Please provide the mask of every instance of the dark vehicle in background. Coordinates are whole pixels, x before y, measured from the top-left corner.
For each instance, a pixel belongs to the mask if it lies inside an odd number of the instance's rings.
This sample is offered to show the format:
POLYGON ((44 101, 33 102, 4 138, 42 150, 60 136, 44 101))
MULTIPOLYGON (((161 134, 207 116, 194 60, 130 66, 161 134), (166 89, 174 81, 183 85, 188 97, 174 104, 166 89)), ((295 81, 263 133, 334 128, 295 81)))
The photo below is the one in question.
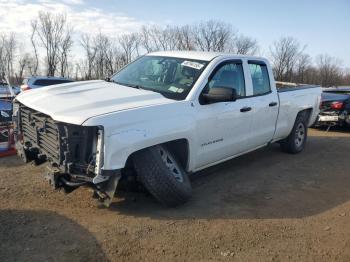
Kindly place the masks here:
POLYGON ((33 89, 40 88, 46 86, 61 84, 73 82, 73 80, 67 78, 59 77, 40 77, 37 76, 33 77, 25 78, 21 86, 21 91, 25 91, 33 89))
POLYGON ((338 87, 324 88, 321 90, 326 93, 330 93, 345 94, 350 94, 350 86, 342 86, 338 87))
POLYGON ((316 125, 323 125, 332 126, 336 125, 343 126, 350 126, 350 87, 343 87, 341 88, 324 88, 321 99, 320 112, 316 125))
POLYGON ((20 92, 20 88, 18 87, 9 86, 6 82, 2 81, 0 81, 0 128, 3 123, 12 121, 12 101, 15 96, 20 92))

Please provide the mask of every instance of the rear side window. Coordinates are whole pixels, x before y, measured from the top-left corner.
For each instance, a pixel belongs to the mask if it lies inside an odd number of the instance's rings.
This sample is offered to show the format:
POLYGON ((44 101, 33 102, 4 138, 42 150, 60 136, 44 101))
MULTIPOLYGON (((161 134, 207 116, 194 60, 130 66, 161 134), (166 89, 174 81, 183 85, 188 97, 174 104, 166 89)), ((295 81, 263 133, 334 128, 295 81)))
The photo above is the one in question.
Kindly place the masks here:
POLYGON ((224 62, 226 63, 220 65, 215 69, 214 74, 211 78, 210 83, 209 81, 208 87, 209 89, 214 88, 221 87, 225 87, 235 89, 239 97, 243 97, 246 95, 245 88, 244 74, 243 72, 242 63, 240 62, 235 62, 231 61, 233 62, 224 62))
POLYGON ((249 62, 249 65, 252 79, 253 87, 253 95, 262 95, 267 94, 271 92, 270 82, 267 67, 265 64, 249 62))
POLYGON ((40 86, 46 86, 60 84, 72 82, 71 80, 66 80, 50 79, 39 79, 37 80, 32 84, 40 86))

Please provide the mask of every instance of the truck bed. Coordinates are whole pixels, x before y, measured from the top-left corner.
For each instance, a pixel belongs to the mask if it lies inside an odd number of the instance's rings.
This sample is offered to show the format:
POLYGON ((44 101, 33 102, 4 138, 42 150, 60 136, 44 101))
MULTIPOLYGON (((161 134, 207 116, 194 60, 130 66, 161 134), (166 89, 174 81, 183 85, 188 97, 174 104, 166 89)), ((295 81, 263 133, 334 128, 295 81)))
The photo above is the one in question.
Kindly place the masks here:
POLYGON ((280 107, 278 118, 276 125, 275 139, 282 138, 289 134, 295 121, 295 118, 298 112, 307 109, 311 109, 309 121, 309 126, 315 121, 319 111, 317 110, 319 107, 321 94, 322 90, 319 86, 309 85, 302 85, 302 86, 278 88, 278 92, 280 107))
POLYGON ((315 85, 298 85, 300 86, 290 87, 291 86, 285 87, 278 87, 277 90, 279 93, 286 92, 294 91, 299 90, 314 88, 319 88, 319 86, 315 85))

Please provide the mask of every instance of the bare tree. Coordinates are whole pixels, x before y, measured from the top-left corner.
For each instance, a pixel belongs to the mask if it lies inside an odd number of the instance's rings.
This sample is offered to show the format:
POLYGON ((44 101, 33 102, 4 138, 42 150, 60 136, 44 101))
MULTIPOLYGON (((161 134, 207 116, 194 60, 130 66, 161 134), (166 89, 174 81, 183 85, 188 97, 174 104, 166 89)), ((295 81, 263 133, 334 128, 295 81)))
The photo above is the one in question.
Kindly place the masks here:
POLYGON ((318 66, 319 80, 319 84, 320 84, 325 87, 334 86, 339 85, 342 81, 342 71, 340 67, 341 62, 337 59, 326 54, 322 55, 320 55, 316 58, 317 68, 318 66))
POLYGON ((221 22, 213 20, 208 21, 200 23, 200 24, 194 27, 194 34, 195 42, 199 50, 206 51, 216 51, 221 52, 227 50, 230 44, 233 40, 235 35, 231 25, 221 22))
POLYGON ((295 38, 289 37, 283 37, 276 41, 270 49, 273 67, 276 79, 282 81, 291 81, 293 76, 293 71, 295 67, 297 61, 299 57, 303 50, 300 46, 300 43, 295 38))
POLYGON ((176 28, 171 26, 167 26, 164 28, 160 26, 152 26, 150 27, 144 27, 141 29, 139 41, 140 42, 142 47, 149 53, 150 52, 162 50, 164 51, 167 50, 172 50, 177 49, 177 30, 176 28))
POLYGON ((107 53, 106 60, 107 76, 109 77, 112 75, 121 68, 127 64, 127 59, 125 53, 120 52, 120 51, 116 46, 112 46, 108 51, 107 53))
POLYGON ((68 73, 69 75, 68 65, 69 67, 68 56, 70 51, 73 44, 72 38, 71 35, 71 29, 67 30, 65 35, 60 45, 60 55, 59 59, 60 63, 60 75, 63 77, 67 76, 68 73))
MULTIPOLYGON (((87 67, 85 71, 84 78, 88 80, 93 78, 92 77, 93 67, 94 64, 97 51, 96 46, 92 43, 93 41, 89 35, 85 34, 86 35, 82 35, 81 41, 81 45, 84 49, 86 58, 86 67, 87 67)), ((80 70, 82 70, 81 67, 80 70)))
POLYGON ((7 74, 7 65, 6 67, 7 62, 6 47, 5 48, 6 42, 6 36, 4 35, 0 35, 0 81, 4 79, 4 78, 7 74))
MULTIPOLYGON (((73 61, 70 54, 74 42, 72 37, 73 33, 64 14, 56 14, 40 12, 37 20, 32 21, 30 40, 33 50, 31 54, 17 51, 22 50, 19 46, 14 34, 0 34, 0 77, 2 78, 6 75, 13 81, 20 82, 24 75, 28 72, 33 75, 38 74, 39 67, 43 69, 42 60, 46 63, 47 75, 74 76, 81 79, 101 79, 111 75, 122 67, 136 58, 141 54, 161 50, 195 50, 224 52, 228 51, 240 54, 254 55, 259 49, 257 40, 243 35, 237 36, 237 32, 229 24, 214 20, 205 21, 198 24, 155 26, 144 26, 137 32, 112 37, 101 34, 95 35, 81 35, 80 44, 85 54, 83 58, 73 61), (41 54, 42 50, 46 54, 41 54)), ((321 84, 327 86, 342 84, 350 84, 350 72, 343 69, 340 61, 327 55, 319 55, 313 64, 312 57, 304 52, 305 48, 294 37, 282 37, 270 46, 271 59, 276 79, 301 83, 321 84)))
POLYGON ((144 26, 141 28, 140 35, 140 39, 141 45, 145 50, 148 53, 160 50, 159 46, 157 44, 157 37, 155 37, 156 32, 159 30, 154 27, 148 27, 144 26))
POLYGON ((148 53, 155 51, 155 48, 152 42, 152 40, 151 31, 149 27, 143 26, 140 31, 140 41, 141 45, 145 50, 148 53))
POLYGON ((38 53, 37 46, 35 38, 36 32, 37 34, 37 30, 38 22, 35 20, 31 22, 32 31, 31 34, 31 42, 34 52, 34 58, 33 62, 34 62, 31 69, 31 74, 33 75, 37 75, 38 71, 39 63, 39 58, 38 53))
POLYGON ((310 73, 313 71, 310 71, 312 67, 312 63, 310 55, 302 53, 299 56, 297 59, 295 67, 294 78, 293 82, 301 83, 305 83, 307 80, 308 78, 310 81, 310 73))
POLYGON ((37 26, 32 26, 33 32, 37 34, 41 44, 45 48, 46 56, 47 76, 54 76, 57 70, 58 66, 60 62, 60 56, 62 52, 62 44, 67 37, 68 32, 66 15, 62 14, 54 14, 46 12, 39 12, 39 19, 31 24, 35 25, 37 26))
POLYGON ((79 71, 82 75, 83 79, 103 79, 110 76, 120 68, 126 64, 129 58, 129 61, 139 54, 137 52, 138 41, 129 36, 123 36, 122 40, 116 41, 112 38, 104 35, 101 33, 95 36, 83 35, 81 39, 81 44, 85 52, 85 58, 81 60, 78 66, 76 66, 76 73, 79 71), (119 42, 122 42, 123 49, 119 46, 119 42))
POLYGON ((175 50, 178 44, 177 40, 178 41, 176 34, 177 30, 177 28, 173 27, 168 25, 163 29, 159 31, 158 37, 158 41, 162 50, 175 50))
POLYGON ((18 60, 18 73, 15 74, 17 84, 21 83, 23 81, 24 73, 27 67, 28 69, 32 66, 33 60, 33 58, 31 57, 29 53, 26 53, 22 55, 21 54, 18 60))
POLYGON ((135 55, 135 53, 138 53, 138 49, 140 42, 140 38, 139 34, 135 33, 130 33, 132 34, 124 34, 119 37, 119 43, 124 53, 126 59, 126 63, 130 63, 133 59, 135 55))
POLYGON ((100 33, 99 35, 95 37, 94 42, 95 47, 97 51, 96 55, 95 60, 94 72, 95 78, 102 79, 106 77, 107 75, 106 69, 107 53, 111 46, 111 39, 108 37, 100 33))
POLYGON ((193 30, 190 25, 184 25, 186 26, 177 27, 175 32, 176 36, 177 49, 180 50, 195 50, 195 43, 194 39, 193 30))
POLYGON ((6 35, 7 34, 0 35, 0 77, 1 79, 5 78, 5 76, 9 78, 11 80, 14 75, 14 63, 15 53, 17 46, 17 42, 14 33, 10 33, 12 34, 6 35))
POLYGON ((247 55, 253 55, 257 52, 258 48, 257 40, 252 38, 241 35, 241 36, 237 38, 234 42, 234 52, 238 54, 247 55))
POLYGON ((350 85, 350 69, 347 69, 345 73, 344 74, 343 80, 342 84, 345 85, 350 85))

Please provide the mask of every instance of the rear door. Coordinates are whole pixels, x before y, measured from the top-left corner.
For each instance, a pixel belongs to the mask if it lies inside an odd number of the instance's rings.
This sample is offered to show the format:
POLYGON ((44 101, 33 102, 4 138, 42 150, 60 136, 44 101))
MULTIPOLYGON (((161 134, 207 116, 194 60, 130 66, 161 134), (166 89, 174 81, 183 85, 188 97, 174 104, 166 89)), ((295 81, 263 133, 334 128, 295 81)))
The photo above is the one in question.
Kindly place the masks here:
POLYGON ((250 60, 252 61, 248 61, 249 72, 253 90, 253 94, 250 100, 252 109, 252 116, 253 120, 252 129, 252 139, 250 142, 252 148, 260 146, 265 144, 272 140, 275 130, 276 123, 278 115, 279 105, 279 101, 277 92, 276 88, 273 88, 268 69, 267 65, 262 61, 254 61, 250 60))

